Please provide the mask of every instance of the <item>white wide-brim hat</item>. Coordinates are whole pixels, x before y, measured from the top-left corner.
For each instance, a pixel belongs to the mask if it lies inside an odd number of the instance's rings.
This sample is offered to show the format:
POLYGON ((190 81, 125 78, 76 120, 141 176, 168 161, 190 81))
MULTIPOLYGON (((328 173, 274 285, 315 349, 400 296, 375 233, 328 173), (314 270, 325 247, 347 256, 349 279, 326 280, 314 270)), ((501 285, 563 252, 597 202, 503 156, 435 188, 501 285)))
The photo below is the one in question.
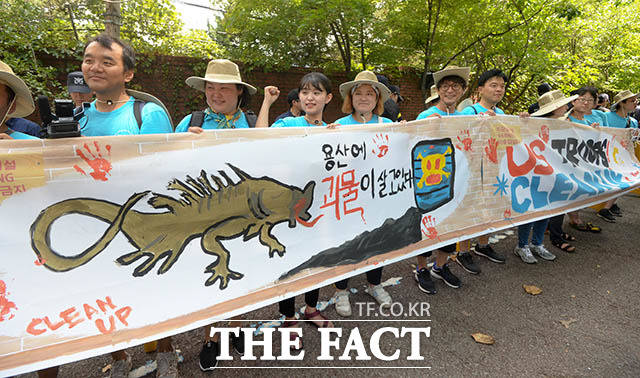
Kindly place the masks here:
POLYGON ((438 83, 444 78, 448 76, 456 76, 461 78, 464 80, 466 87, 468 84, 470 73, 470 67, 449 66, 438 72, 433 73, 434 82, 437 88, 438 83))
POLYGON ((388 99, 391 93, 389 89, 383 84, 378 81, 377 76, 373 72, 369 71, 362 71, 358 73, 353 81, 346 82, 341 84, 339 88, 340 93, 343 98, 346 98, 349 94, 352 88, 357 85, 367 84, 373 87, 378 89, 378 93, 380 93, 381 99, 383 103, 388 99))
POLYGON ((150 94, 145 92, 129 89, 125 89, 126 93, 131 96, 137 99, 141 100, 145 102, 151 102, 156 104, 160 106, 164 110, 168 117, 172 126, 173 124, 171 116, 168 110, 161 100, 150 94))
POLYGON ((614 97, 614 104, 613 102, 612 106, 616 106, 618 103, 630 98, 638 96, 640 93, 638 93, 634 94, 634 93, 628 90, 624 90, 620 92, 614 97))
POLYGON ((569 97, 565 97, 561 90, 552 90, 540 96, 538 100, 539 110, 531 114, 531 116, 539 116, 544 115, 550 113, 559 108, 569 103, 579 97, 578 95, 574 95, 569 97))
POLYGON ((434 85, 432 85, 430 89, 430 97, 429 97, 425 100, 425 104, 427 104, 434 100, 439 98, 439 96, 437 92, 437 87, 434 85))
POLYGON ((0 84, 5 84, 13 90, 15 94, 15 107, 14 111, 7 114, 7 118, 18 118, 25 117, 33 113, 35 106, 29 89, 22 79, 16 76, 11 68, 7 64, 0 60, 0 84))
POLYGON ((195 89, 204 92, 206 82, 229 84, 237 84, 244 85, 248 90, 249 94, 253 95, 257 92, 256 88, 242 81, 238 66, 229 60, 225 59, 217 59, 209 61, 206 72, 204 77, 199 77, 193 76, 186 79, 186 84, 195 89))

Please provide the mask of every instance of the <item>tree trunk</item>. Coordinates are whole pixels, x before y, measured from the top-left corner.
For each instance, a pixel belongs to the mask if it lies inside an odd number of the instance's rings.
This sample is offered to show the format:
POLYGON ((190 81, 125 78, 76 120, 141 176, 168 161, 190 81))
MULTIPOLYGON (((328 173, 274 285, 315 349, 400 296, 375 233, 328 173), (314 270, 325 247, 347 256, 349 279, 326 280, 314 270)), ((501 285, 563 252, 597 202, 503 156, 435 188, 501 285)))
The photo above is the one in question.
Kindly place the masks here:
POLYGON ((104 19, 105 27, 105 32, 108 36, 119 38, 120 34, 121 19, 120 10, 120 1, 106 1, 106 5, 105 20, 104 19))

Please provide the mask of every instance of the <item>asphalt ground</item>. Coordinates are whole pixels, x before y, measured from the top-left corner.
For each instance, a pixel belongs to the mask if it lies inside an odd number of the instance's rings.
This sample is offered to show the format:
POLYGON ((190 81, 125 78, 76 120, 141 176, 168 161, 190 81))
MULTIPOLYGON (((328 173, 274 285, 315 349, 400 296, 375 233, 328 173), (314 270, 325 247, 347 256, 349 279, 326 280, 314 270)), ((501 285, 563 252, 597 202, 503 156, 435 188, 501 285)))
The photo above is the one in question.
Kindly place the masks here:
MULTIPOLYGON (((640 249, 640 198, 631 194, 619 199, 624 215, 613 225, 597 217, 592 209, 581 210, 583 220, 600 225, 604 229, 599 235, 570 229, 565 222, 565 230, 578 238, 576 253, 568 254, 552 246, 546 235, 545 244, 558 258, 554 261, 527 265, 512 253, 518 239, 514 234, 494 245, 494 249, 507 257, 507 264, 496 264, 479 257, 475 258, 482 270, 479 275, 470 275, 452 262, 452 271, 462 279, 462 287, 454 290, 438 280, 436 295, 427 295, 417 288, 413 275, 413 258, 384 268, 383 281, 395 277, 401 278, 399 284, 386 287, 395 302, 393 310, 398 316, 385 316, 376 310, 366 315, 366 304, 374 300, 362 290, 366 283, 364 275, 351 279, 350 286, 359 289, 351 298, 353 316, 347 319, 339 317, 331 305, 324 314, 331 319, 348 320, 334 323, 343 331, 340 351, 333 351, 334 361, 317 360, 321 352, 319 332, 309 324, 303 325, 305 358, 301 361, 243 361, 233 352, 234 361, 221 361, 217 370, 205 373, 199 369, 198 362, 204 331, 196 330, 175 336, 172 342, 185 359, 178 365, 181 377, 351 376, 413 376, 424 375, 452 377, 477 375, 490 376, 551 376, 640 377, 640 328, 638 324, 640 309, 640 261, 638 257, 640 249), (401 353, 396 361, 383 361, 372 356, 369 344, 372 333, 383 327, 430 327, 430 337, 421 336, 420 351, 423 361, 406 360, 411 350, 410 335, 398 339, 387 332, 379 341, 381 352, 390 356, 397 349, 401 353), (356 360, 356 353, 351 351, 351 361, 339 360, 349 336, 357 326, 370 360, 356 360), (487 334, 496 339, 493 345, 479 344, 472 337, 473 332, 487 334), (522 285, 535 285, 543 291, 534 296, 525 292, 522 285), (416 311, 428 307, 429 314, 416 315, 416 311)), ((61 366, 58 377, 104 377, 110 375, 102 370, 111 363, 111 356, 105 355, 61 366)), ((127 350, 133 359, 133 368, 139 367, 154 359, 154 353, 146 354, 140 346, 127 350)), ((244 315, 246 319, 275 319, 279 317, 277 304, 244 315)), ((324 287, 320 293, 320 301, 327 301, 334 293, 334 287, 324 287)), ((279 333, 274 332, 273 355, 280 356, 279 333)), ((298 296, 296 306, 303 306, 303 297, 298 296)), ((255 354, 260 357, 263 349, 257 348, 255 354)), ((144 377, 155 377, 154 372, 144 377)))

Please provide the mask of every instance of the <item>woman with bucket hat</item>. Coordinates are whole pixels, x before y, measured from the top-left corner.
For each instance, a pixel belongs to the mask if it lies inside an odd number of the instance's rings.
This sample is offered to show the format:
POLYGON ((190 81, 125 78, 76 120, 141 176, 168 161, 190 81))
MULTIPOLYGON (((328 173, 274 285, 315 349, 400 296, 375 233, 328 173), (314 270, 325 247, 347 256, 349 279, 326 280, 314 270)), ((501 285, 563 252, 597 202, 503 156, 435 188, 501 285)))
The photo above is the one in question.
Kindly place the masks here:
POLYGON ((10 118, 18 118, 30 115, 35 109, 34 103, 29 90, 23 80, 16 76, 11 68, 0 60, 0 139, 38 139, 38 138, 27 134, 15 131, 8 127, 6 121, 10 118))
MULTIPOLYGON (((390 97, 390 91, 385 85, 379 82, 375 74, 369 70, 358 73, 353 81, 346 82, 340 85, 340 93, 343 98, 342 112, 350 114, 335 121, 334 124, 344 125, 365 124, 392 123, 390 119, 380 116, 384 111, 384 102, 390 97)), ((367 271, 366 275, 369 286, 365 291, 369 294, 382 306, 390 306, 392 301, 391 297, 381 284, 382 267, 367 271)), ((352 311, 349 300, 349 293, 347 289, 349 278, 335 283, 336 291, 336 299, 335 308, 337 313, 342 316, 351 316, 352 311)))
POLYGON ((194 114, 187 115, 176 127, 176 132, 189 132, 200 133, 206 129, 250 128, 250 123, 246 115, 241 109, 247 106, 251 95, 256 94, 256 88, 242 81, 239 70, 236 64, 226 59, 216 59, 209 62, 204 78, 193 76, 186 79, 186 84, 195 89, 205 93, 208 108, 204 110, 204 120, 196 122, 192 118, 194 114))
POLYGON ((614 102, 612 106, 612 111, 605 113, 609 127, 624 128, 638 128, 638 121, 629 115, 631 113, 635 110, 639 93, 635 94, 628 90, 625 90, 618 93, 614 98, 614 102))

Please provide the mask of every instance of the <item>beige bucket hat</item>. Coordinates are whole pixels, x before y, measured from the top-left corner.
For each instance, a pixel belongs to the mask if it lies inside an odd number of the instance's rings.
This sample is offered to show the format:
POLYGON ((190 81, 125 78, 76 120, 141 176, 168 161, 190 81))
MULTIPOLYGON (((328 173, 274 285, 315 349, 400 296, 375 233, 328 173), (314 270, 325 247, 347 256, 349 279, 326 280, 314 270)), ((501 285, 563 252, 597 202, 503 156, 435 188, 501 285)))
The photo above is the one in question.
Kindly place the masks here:
POLYGON ((468 84, 470 73, 470 67, 449 66, 441 70, 433 73, 434 82, 437 88, 438 83, 444 78, 448 76, 457 76, 463 79, 466 85, 468 86, 468 84))
POLYGON ((204 77, 199 77, 193 76, 186 79, 186 84, 195 89, 204 92, 206 82, 229 84, 239 84, 247 87, 249 94, 254 94, 258 91, 256 88, 242 81, 238 66, 229 60, 225 59, 214 59, 209 62, 204 77))
POLYGON ((29 116, 35 109, 34 103, 29 89, 22 79, 16 76, 11 68, 7 64, 0 60, 0 83, 9 86, 15 93, 15 110, 7 114, 7 118, 19 118, 29 116))
POLYGON ((126 93, 131 96, 137 99, 141 100, 145 102, 151 102, 156 104, 160 106, 164 110, 168 117, 172 126, 173 126, 173 122, 170 114, 168 110, 161 100, 150 94, 145 92, 129 89, 125 89, 126 93))
POLYGON ((432 85, 430 89, 430 97, 429 97, 425 100, 425 104, 427 104, 434 100, 438 99, 439 97, 438 93, 437 92, 437 87, 434 85, 432 85))
POLYGON ((368 84, 379 90, 380 95, 383 103, 388 99, 391 93, 389 89, 383 84, 378 81, 377 76, 373 72, 365 70, 358 73, 353 81, 346 82, 341 84, 339 88, 340 93, 343 98, 346 98, 351 90, 354 86, 364 84, 368 84))
POLYGON ((618 103, 630 98, 635 97, 639 95, 639 93, 635 94, 628 90, 624 90, 620 92, 614 97, 614 103, 611 105, 614 106, 618 104, 618 103))
POLYGON ((551 112, 569 103, 579 97, 578 95, 574 95, 569 97, 565 97, 561 90, 553 90, 543 94, 538 100, 539 110, 531 114, 531 116, 540 116, 551 112))

